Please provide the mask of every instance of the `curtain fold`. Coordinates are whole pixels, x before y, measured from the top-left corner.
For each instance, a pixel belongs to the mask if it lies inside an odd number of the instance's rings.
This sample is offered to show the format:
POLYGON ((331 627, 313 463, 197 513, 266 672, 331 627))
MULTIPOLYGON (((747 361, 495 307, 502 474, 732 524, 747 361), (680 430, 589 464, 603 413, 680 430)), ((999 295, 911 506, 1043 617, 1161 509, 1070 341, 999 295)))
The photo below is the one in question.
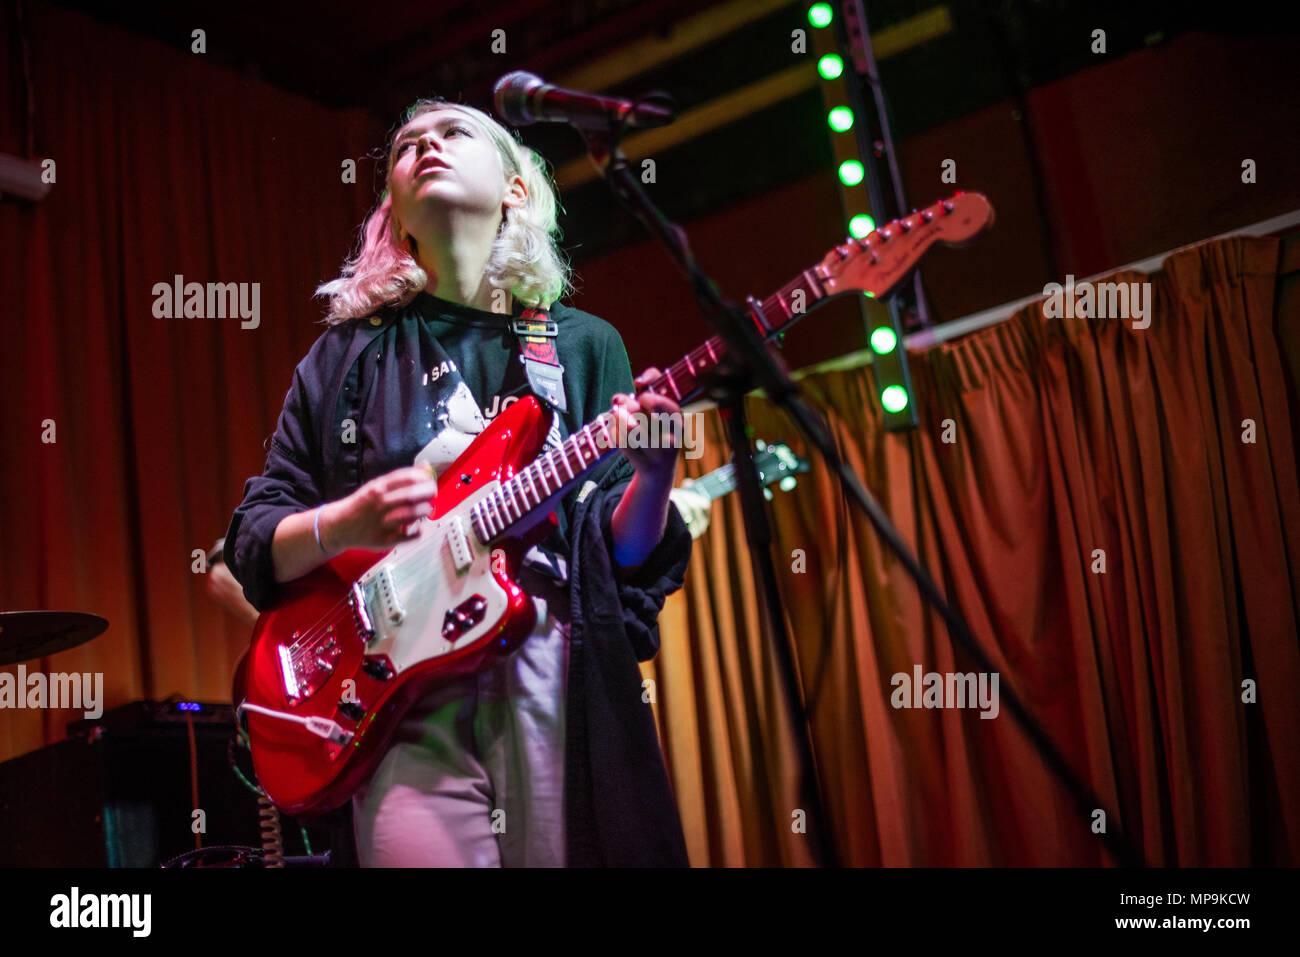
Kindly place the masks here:
MULTIPOLYGON (((34 3, 29 14, 37 149, 55 163, 56 183, 39 205, 5 198, 0 206, 0 286, 5 292, 5 348, 0 351, 0 432, 6 440, 6 468, 0 471, 0 610, 50 609, 98 613, 111 624, 95 641, 27 665, 29 671, 102 673, 106 705, 176 694, 207 701, 228 701, 233 664, 247 645, 248 632, 210 600, 194 560, 224 534, 247 476, 259 473, 293 368, 323 329, 311 289, 337 272, 375 195, 365 152, 384 137, 381 126, 360 113, 332 111, 191 55, 57 7, 34 3), (240 318, 158 318, 154 286, 179 275, 189 282, 258 284, 257 327, 240 318), (357 163, 353 182, 341 174, 348 159, 357 163)), ((67 724, 84 716, 76 709, 0 710, 0 761, 64 738, 67 724)), ((8 76, 21 76, 17 43, 0 45, 0 65, 8 76)), ((16 124, 4 124, 5 150, 21 150, 16 124)))
MULTIPOLYGON (((1036 303, 996 326, 910 357, 921 424, 914 432, 884 433, 870 366, 807 376, 801 385, 828 413, 840 452, 878 499, 969 624, 999 672, 1155 865, 1227 866, 1300 862, 1300 637, 1300 504, 1294 438, 1274 311, 1279 241, 1238 237, 1174 253, 1157 274, 1117 273, 1097 281, 1152 283, 1150 327, 1124 319, 1046 318, 1036 303)), ((988 720, 975 710, 893 708, 891 676, 974 671, 863 517, 847 509, 838 488, 779 411, 757 394, 745 406, 756 438, 786 442, 814 466, 792 492, 777 492, 771 510, 778 573, 805 696, 814 697, 813 738, 840 861, 857 865, 1101 865, 1109 855, 1005 710, 988 720)), ((645 670, 656 679, 667 758, 685 819, 693 864, 797 864, 810 860, 807 839, 791 826, 799 786, 792 735, 766 645, 736 495, 717 502, 682 592, 670 599, 662 624, 663 651, 645 670)), ((704 412, 704 454, 683 462, 682 474, 697 477, 726 461, 725 439, 716 409, 704 412)))

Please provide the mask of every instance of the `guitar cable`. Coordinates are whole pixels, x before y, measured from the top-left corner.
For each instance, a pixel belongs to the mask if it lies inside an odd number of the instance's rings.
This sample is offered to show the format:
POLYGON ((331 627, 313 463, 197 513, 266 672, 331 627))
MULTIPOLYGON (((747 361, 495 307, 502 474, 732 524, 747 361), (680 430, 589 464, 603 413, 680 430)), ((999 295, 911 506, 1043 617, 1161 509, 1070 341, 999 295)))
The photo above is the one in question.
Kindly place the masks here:
MULTIPOLYGON (((281 868, 285 867, 282 828, 279 813, 263 789, 248 777, 239 766, 235 753, 236 743, 248 749, 247 733, 237 725, 235 734, 228 740, 227 751, 228 763, 240 781, 257 796, 259 824, 265 868, 281 868)), ((314 856, 305 826, 299 824, 299 829, 307 858, 314 856)))
POLYGON ((284 869, 283 840, 278 811, 263 792, 258 796, 259 814, 259 825, 264 864, 266 868, 284 869))

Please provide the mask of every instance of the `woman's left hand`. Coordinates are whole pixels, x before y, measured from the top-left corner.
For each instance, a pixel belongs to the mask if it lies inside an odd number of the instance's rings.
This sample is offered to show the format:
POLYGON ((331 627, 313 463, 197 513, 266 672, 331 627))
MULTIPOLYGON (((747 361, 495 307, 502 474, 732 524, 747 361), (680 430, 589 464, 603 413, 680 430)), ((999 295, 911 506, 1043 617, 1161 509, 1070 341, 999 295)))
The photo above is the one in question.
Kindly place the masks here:
MULTIPOLYGON (((620 427, 619 442, 621 450, 636 470, 647 478, 670 484, 675 474, 678 455, 682 447, 682 410, 672 397, 651 392, 643 392, 639 395, 619 393, 614 396, 613 407, 620 427), (630 446, 628 440, 634 430, 641 430, 635 441, 639 448, 630 446), (653 418, 655 413, 668 417, 655 422, 653 418)), ((650 367, 634 380, 637 387, 642 387, 660 377, 661 373, 656 367, 650 367)))
MULTIPOLYGON (((617 564, 627 569, 641 565, 663 538, 667 523, 670 493, 682 444, 682 412, 673 398, 644 391, 639 397, 634 394, 614 395, 613 407, 616 418, 616 442, 636 471, 612 516, 613 555, 617 564)), ((652 366, 635 379, 637 387, 644 387, 661 375, 652 366)))

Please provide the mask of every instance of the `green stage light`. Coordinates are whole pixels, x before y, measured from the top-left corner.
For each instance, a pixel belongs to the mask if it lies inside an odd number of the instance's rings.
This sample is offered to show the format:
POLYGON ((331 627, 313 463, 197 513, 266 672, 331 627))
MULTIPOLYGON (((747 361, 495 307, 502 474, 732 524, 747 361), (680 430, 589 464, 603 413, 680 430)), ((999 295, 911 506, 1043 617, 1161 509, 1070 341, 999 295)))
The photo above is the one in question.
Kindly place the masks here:
POLYGON ((852 217, 849 223, 849 234, 855 238, 862 238, 867 235, 875 229, 874 220, 869 215, 863 214, 859 214, 852 217))
POLYGON ((832 8, 829 3, 815 3, 808 9, 808 18, 811 25, 815 28, 822 28, 828 26, 831 22, 833 14, 832 8))
POLYGON ((839 177, 843 185, 851 187, 855 186, 861 183, 864 177, 865 173, 862 163, 857 160, 848 160, 841 164, 839 168, 839 177))
POLYGON ((897 347, 897 337, 893 329, 889 326, 880 326, 873 331, 870 337, 871 348, 878 354, 883 355, 890 353, 897 347))
POLYGON ((882 390, 881 397, 882 405, 887 412, 894 413, 901 412, 908 404, 908 395, 906 389, 898 385, 891 385, 882 390))
POLYGON ((828 115, 828 123, 832 130, 839 132, 844 132, 848 130, 852 127, 854 119, 852 110, 848 107, 844 106, 837 106, 830 111, 828 115))
POLYGON ((825 80, 830 81, 839 78, 843 71, 843 59, 837 54, 833 53, 829 53, 822 56, 818 62, 818 70, 821 77, 825 80))

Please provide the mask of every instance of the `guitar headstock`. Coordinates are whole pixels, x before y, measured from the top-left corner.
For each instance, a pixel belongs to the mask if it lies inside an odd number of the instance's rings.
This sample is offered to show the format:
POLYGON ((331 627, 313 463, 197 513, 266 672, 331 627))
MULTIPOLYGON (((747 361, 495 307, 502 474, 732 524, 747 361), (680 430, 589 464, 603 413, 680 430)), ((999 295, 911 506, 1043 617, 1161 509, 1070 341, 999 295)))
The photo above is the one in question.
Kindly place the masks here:
POLYGON ((951 246, 964 243, 992 224, 995 214, 989 200, 980 193, 959 191, 947 199, 891 222, 859 239, 851 239, 830 251, 816 269, 827 295, 859 290, 873 297, 882 296, 908 274, 925 250, 938 241, 951 246))
POLYGON ((784 443, 765 444, 761 439, 756 442, 757 451, 753 458, 766 499, 771 500, 772 495, 767 486, 777 482, 781 491, 788 491, 796 486, 795 476, 809 471, 810 467, 808 463, 800 458, 784 443))

